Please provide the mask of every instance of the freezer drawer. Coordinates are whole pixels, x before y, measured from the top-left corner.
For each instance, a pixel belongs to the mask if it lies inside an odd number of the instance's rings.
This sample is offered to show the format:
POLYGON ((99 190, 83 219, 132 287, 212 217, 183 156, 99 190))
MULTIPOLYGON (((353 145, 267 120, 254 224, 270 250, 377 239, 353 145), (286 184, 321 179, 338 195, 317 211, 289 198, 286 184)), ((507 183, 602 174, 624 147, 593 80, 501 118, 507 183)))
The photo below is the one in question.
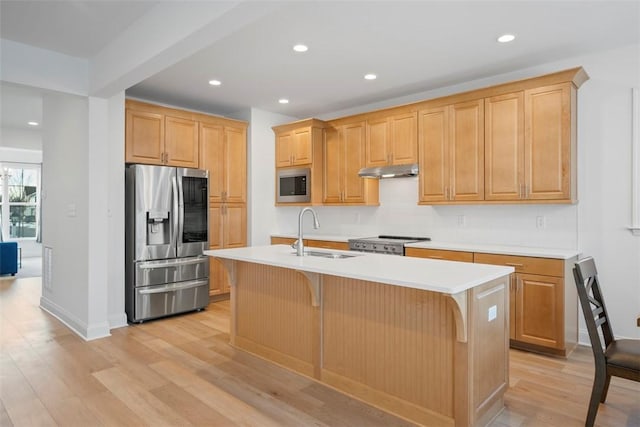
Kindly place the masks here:
POLYGON ((194 310, 203 308, 207 306, 209 302, 209 285, 208 280, 196 280, 191 281, 144 287, 139 287, 135 289, 135 317, 131 321, 136 322, 194 310))
POLYGON ((139 262, 135 263, 135 279, 134 283, 135 287, 158 285, 162 284, 192 280, 205 279, 209 277, 209 260, 207 256, 192 257, 164 260, 139 262))

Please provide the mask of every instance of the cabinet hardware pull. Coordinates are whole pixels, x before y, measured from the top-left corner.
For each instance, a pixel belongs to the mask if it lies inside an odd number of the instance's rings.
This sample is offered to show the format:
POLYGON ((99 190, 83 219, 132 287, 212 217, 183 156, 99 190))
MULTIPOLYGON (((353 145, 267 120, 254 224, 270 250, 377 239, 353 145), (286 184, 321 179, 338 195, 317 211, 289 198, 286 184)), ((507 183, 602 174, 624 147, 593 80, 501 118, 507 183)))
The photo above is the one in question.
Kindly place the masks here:
POLYGON ((431 255, 430 257, 429 255, 429 258, 436 259, 444 259, 444 257, 440 256, 431 255))
POLYGON ((520 263, 514 263, 506 262, 505 265, 516 267, 524 267, 524 265, 520 263))

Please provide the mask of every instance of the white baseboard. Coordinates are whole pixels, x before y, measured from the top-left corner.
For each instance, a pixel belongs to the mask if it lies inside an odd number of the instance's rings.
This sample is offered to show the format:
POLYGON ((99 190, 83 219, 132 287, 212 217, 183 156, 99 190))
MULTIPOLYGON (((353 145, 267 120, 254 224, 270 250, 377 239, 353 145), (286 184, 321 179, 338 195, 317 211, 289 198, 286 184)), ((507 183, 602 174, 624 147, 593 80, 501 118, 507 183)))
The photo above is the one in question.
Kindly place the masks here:
POLYGON ((128 326, 127 317, 126 318, 126 313, 121 313, 117 314, 114 314, 109 316, 109 325, 110 329, 114 329, 128 326))
POLYGON ((86 341, 110 336, 110 332, 109 325, 105 322, 89 325, 79 319, 60 306, 43 296, 40 297, 40 308, 44 310, 59 320, 68 327, 75 333, 86 341))

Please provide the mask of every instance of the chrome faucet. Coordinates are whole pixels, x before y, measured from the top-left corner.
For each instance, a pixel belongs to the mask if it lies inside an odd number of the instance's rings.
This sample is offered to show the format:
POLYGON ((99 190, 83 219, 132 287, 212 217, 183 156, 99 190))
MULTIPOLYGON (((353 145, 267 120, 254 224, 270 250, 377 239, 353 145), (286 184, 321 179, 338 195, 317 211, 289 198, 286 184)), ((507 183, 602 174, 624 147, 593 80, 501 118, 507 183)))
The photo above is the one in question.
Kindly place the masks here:
POLYGON ((314 229, 319 229, 320 225, 315 212, 311 207, 305 207, 300 211, 298 219, 298 238, 296 246, 296 252, 297 256, 304 256, 303 230, 303 219, 304 213, 308 211, 312 213, 314 222, 314 229))

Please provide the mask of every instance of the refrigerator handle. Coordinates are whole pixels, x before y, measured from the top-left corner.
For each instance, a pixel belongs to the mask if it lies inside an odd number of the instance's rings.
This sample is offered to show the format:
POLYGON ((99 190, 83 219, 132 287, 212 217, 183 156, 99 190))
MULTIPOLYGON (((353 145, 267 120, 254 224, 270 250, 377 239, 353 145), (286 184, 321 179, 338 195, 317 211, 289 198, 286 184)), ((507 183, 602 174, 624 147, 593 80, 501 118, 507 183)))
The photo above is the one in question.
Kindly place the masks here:
POLYGON ((172 231, 171 244, 175 249, 179 233, 178 234, 179 223, 179 213, 178 186, 178 182, 175 174, 172 178, 172 231))
POLYGON ((177 210, 178 216, 177 239, 177 256, 183 256, 181 249, 183 245, 182 242, 182 237, 184 229, 184 222, 185 218, 184 211, 184 201, 182 179, 183 175, 178 168, 176 175, 177 185, 178 190, 177 193, 178 205, 177 210))

